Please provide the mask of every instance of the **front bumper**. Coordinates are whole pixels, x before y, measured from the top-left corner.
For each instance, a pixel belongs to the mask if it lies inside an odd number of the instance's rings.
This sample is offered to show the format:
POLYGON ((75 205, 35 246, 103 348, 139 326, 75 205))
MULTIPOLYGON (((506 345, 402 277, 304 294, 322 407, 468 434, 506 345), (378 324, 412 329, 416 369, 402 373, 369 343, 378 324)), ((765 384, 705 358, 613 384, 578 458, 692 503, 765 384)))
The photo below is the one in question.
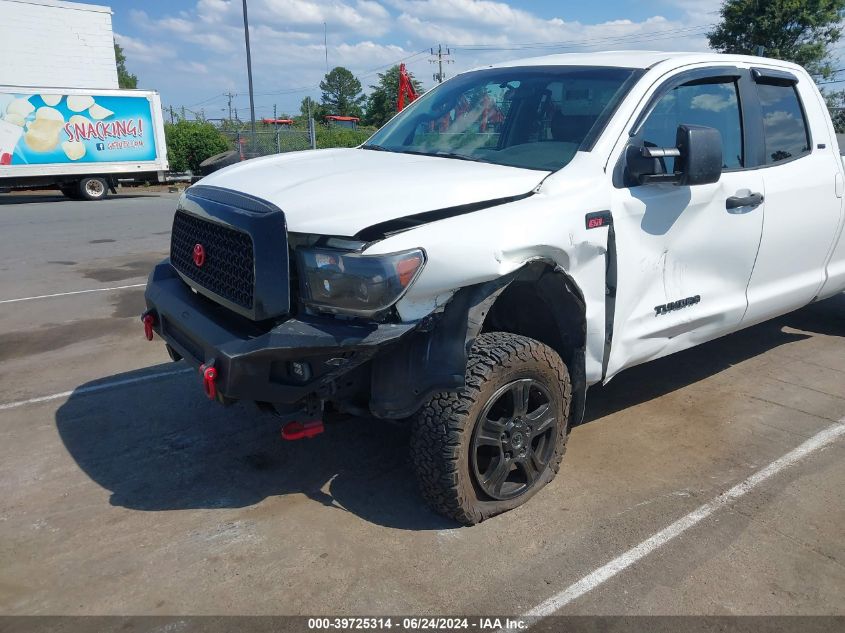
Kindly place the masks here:
POLYGON ((373 357, 382 348, 395 342, 416 328, 418 324, 365 324, 345 322, 332 318, 307 317, 299 319, 291 318, 275 325, 262 327, 196 294, 178 275, 166 259, 150 273, 145 295, 147 310, 155 316, 155 331, 177 352, 195 367, 213 364, 217 372, 217 392, 228 399, 240 399, 292 405, 310 394, 330 393, 333 381, 373 357), (296 369, 291 363, 300 363, 296 369))

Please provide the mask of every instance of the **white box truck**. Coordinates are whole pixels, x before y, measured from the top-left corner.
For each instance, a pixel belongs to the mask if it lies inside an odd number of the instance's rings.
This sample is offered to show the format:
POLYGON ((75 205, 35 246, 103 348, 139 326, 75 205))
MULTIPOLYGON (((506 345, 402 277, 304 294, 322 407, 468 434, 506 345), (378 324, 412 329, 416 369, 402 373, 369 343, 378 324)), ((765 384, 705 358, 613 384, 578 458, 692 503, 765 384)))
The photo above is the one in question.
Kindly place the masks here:
POLYGON ((24 189, 57 187, 69 198, 93 200, 105 198, 109 190, 114 191, 118 178, 161 181, 168 167, 160 99, 157 92, 137 90, 93 90, 0 86, 0 189, 24 189))
POLYGON ((168 168, 159 95, 155 91, 119 90, 110 7, 58 0, 0 0, 0 174, 0 190, 57 187, 68 196, 95 199, 105 197, 119 179, 160 180, 168 168))

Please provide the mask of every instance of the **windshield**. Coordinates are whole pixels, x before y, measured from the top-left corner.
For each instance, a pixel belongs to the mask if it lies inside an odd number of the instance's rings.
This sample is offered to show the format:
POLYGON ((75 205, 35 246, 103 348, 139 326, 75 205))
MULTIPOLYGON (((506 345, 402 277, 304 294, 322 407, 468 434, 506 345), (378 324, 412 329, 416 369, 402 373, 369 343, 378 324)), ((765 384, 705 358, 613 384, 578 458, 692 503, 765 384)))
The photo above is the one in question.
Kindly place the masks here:
POLYGON ((448 157, 555 172, 571 161, 578 149, 589 150, 611 114, 632 83, 636 71, 624 68, 551 66, 499 68, 476 71, 457 76, 425 94, 371 137, 363 147, 367 149, 448 157))

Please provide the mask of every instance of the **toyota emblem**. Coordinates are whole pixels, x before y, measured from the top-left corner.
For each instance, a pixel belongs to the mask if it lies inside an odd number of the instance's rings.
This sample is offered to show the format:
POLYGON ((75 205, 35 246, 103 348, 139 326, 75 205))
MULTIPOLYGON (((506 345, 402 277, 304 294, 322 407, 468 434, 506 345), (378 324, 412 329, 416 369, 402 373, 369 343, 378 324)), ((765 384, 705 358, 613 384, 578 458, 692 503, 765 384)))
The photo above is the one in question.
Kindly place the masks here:
POLYGON ((194 264, 198 267, 202 267, 204 265, 206 257, 206 253, 204 248, 202 244, 198 243, 193 247, 193 260, 194 264))

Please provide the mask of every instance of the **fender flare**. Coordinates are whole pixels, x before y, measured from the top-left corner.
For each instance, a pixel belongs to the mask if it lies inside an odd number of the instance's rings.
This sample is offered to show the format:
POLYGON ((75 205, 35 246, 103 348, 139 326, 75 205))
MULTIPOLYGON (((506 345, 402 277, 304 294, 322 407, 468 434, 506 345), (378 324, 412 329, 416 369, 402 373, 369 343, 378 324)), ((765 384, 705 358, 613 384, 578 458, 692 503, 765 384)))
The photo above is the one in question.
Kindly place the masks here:
MULTIPOLYGON (((575 281, 552 261, 538 259, 527 263, 515 271, 494 280, 462 288, 457 291, 442 313, 426 317, 418 329, 395 345, 376 356, 372 363, 370 409, 375 416, 385 418, 401 418, 411 416, 430 398, 440 392, 459 391, 465 384, 465 373, 468 355, 473 343, 482 330, 487 316, 498 298, 514 282, 535 283, 539 295, 545 298, 559 328, 570 322, 562 309, 567 296, 577 304, 582 316, 586 314, 583 296, 575 281)), ((578 334, 578 342, 565 360, 569 369, 573 392, 570 414, 570 427, 579 424, 583 418, 586 392, 585 363, 586 320, 578 334)))

